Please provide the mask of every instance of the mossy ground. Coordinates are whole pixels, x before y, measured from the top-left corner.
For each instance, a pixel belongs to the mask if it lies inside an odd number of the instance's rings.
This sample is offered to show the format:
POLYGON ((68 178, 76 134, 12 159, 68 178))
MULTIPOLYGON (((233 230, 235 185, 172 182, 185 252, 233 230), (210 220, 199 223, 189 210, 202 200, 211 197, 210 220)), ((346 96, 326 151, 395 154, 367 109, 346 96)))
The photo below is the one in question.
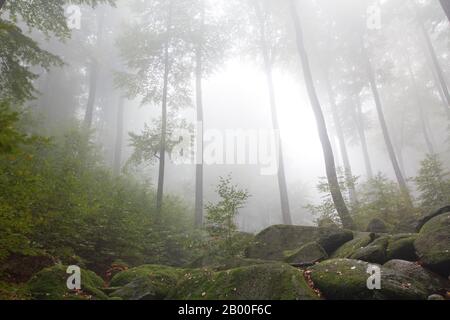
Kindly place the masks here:
POLYGON ((66 273, 67 267, 62 265, 55 265, 55 266, 43 269, 30 279, 28 286, 32 299, 47 300, 65 300, 80 299, 84 300, 99 299, 105 299, 109 298, 100 290, 104 284, 102 279, 93 272, 88 270, 81 270, 81 290, 78 292, 70 291, 67 287, 66 282, 69 275, 66 273))
POLYGON ((212 300, 220 299, 229 300, 244 300, 248 299, 259 300, 297 300, 318 299, 316 293, 308 286, 301 270, 292 267, 286 264, 278 263, 269 263, 257 265, 237 268, 225 271, 215 272, 208 270, 194 270, 184 274, 180 283, 169 295, 169 299, 182 299, 197 300, 201 299, 212 300))

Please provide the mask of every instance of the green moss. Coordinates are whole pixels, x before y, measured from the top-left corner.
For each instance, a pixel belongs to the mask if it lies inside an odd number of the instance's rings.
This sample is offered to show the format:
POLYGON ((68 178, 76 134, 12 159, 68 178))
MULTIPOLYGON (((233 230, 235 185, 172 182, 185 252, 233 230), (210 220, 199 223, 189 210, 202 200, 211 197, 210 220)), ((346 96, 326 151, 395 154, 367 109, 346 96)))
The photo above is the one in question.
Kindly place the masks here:
POLYGON ((30 298, 30 294, 26 285, 27 284, 17 284, 0 281, 0 300, 27 300, 30 298))
POLYGON ((324 295, 328 299, 370 299, 372 296, 371 290, 367 290, 366 282, 368 275, 366 271, 369 263, 363 261, 347 259, 330 259, 332 260, 327 260, 307 269, 311 272, 311 279, 313 280, 314 284, 324 295))
POLYGON ((346 243, 340 247, 333 253, 331 257, 334 258, 349 258, 358 250, 365 247, 371 243, 376 238, 375 234, 371 233, 360 233, 356 235, 354 239, 346 243))
POLYGON ((253 300, 265 300, 269 299, 278 300, 292 300, 317 299, 317 296, 313 290, 309 288, 304 278, 301 270, 292 267, 286 264, 278 263, 270 263, 238 268, 219 272, 215 272, 208 270, 196 270, 188 271, 184 274, 180 283, 169 295, 169 299, 183 299, 196 300, 200 299, 215 300, 244 300, 248 299, 253 300))
POLYGON ((315 242, 311 242, 306 244, 285 259, 285 262, 292 264, 299 265, 310 265, 322 260, 329 258, 322 246, 315 242))
POLYGON ((164 286, 164 283, 176 281, 182 272, 181 269, 168 266, 156 265, 143 265, 138 267, 129 269, 118 273, 111 279, 110 284, 111 287, 119 287, 124 286, 139 278, 145 277, 153 279, 155 283, 160 283, 161 286, 164 286))
POLYGON ((433 218, 423 225, 416 240, 415 240, 414 245, 420 260, 426 266, 432 270, 441 274, 446 277, 450 275, 450 213, 446 213, 433 218))
POLYGON ((393 236, 389 239, 386 251, 386 256, 388 260, 397 259, 412 261, 417 261, 417 256, 415 253, 414 242, 417 237, 417 234, 398 234, 393 236))
POLYGON ((104 285, 102 279, 93 272, 88 270, 81 270, 81 292, 76 293, 67 289, 66 281, 69 276, 70 275, 66 273, 67 267, 62 265, 57 265, 42 270, 32 277, 28 283, 29 290, 33 299, 46 300, 84 299, 107 299, 107 296, 99 289, 104 285))

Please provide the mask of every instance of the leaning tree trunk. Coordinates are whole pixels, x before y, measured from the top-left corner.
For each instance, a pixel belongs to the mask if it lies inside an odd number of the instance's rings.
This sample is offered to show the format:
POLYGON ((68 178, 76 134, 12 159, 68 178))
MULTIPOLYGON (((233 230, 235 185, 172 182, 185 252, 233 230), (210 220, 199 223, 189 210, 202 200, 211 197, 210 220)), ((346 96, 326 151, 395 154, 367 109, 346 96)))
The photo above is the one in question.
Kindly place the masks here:
POLYGON ((333 153, 330 142, 324 117, 314 85, 308 57, 304 44, 303 33, 296 3, 297 0, 290 0, 291 12, 296 34, 297 48, 303 69, 304 78, 311 104, 316 120, 320 139, 322 146, 326 168, 326 172, 331 195, 337 212, 341 220, 343 227, 351 229, 354 228, 354 224, 344 200, 340 188, 337 176, 333 153))
POLYGON ((355 124, 356 128, 357 128, 358 134, 360 141, 366 170, 367 178, 372 180, 373 176, 373 172, 370 157, 368 150, 367 139, 366 139, 364 119, 363 116, 359 94, 358 94, 356 98, 355 107, 352 111, 355 124))
POLYGON ((440 0, 441 5, 446 14, 447 17, 450 22, 450 1, 448 0, 440 0))
POLYGON ((407 57, 408 65, 408 69, 409 75, 411 79, 412 84, 412 88, 415 93, 416 99, 416 104, 418 112, 418 116, 421 124, 421 128, 428 151, 429 154, 433 154, 435 153, 433 144, 429 135, 427 125, 426 115, 423 109, 423 102, 419 92, 419 88, 413 71, 411 66, 411 62, 409 56, 407 57))
POLYGON ((387 126, 384 114, 380 97, 376 83, 375 76, 373 71, 372 66, 365 48, 363 41, 362 42, 362 51, 365 62, 370 85, 375 103, 378 117, 387 149, 389 157, 395 173, 397 181, 399 185, 401 191, 404 195, 409 204, 412 204, 407 185, 400 168, 394 149, 387 126))
POLYGON ((123 139, 124 107, 124 97, 119 97, 118 107, 117 111, 116 128, 116 136, 114 153, 114 157, 113 170, 115 175, 119 175, 121 169, 122 155, 123 139))
POLYGON ((163 91, 162 95, 161 118, 161 135, 160 139, 159 162, 158 181, 157 185, 156 208, 156 217, 157 221, 160 221, 162 209, 163 195, 164 185, 165 163, 166 146, 167 126, 167 108, 168 90, 170 66, 170 56, 169 52, 170 48, 170 31, 172 23, 172 0, 169 5, 166 29, 166 38, 164 50, 164 68, 163 91))
POLYGON ((357 197, 355 187, 352 182, 353 178, 353 175, 350 163, 348 152, 346 145, 345 138, 342 126, 338 112, 334 94, 327 74, 325 77, 325 82, 330 104, 331 111, 339 143, 342 159, 343 160, 345 176, 349 185, 349 197, 352 204, 357 204, 357 197))
POLYGON ((195 192, 195 224, 198 228, 203 225, 203 162, 204 159, 203 154, 203 127, 204 129, 203 120, 204 122, 203 109, 202 84, 203 71, 202 64, 203 57, 202 52, 204 27, 205 7, 204 1, 203 3, 202 1, 200 34, 196 49, 196 70, 195 74, 196 78, 196 94, 197 116, 197 148, 195 192))
POLYGON ((423 21, 422 22, 419 16, 419 26, 423 35, 428 52, 430 56, 438 79, 443 93, 445 98, 446 107, 446 111, 447 115, 449 114, 450 104, 450 93, 447 85, 445 79, 443 71, 438 59, 436 52, 433 46, 429 35, 425 28, 423 21))
MULTIPOLYGON (((264 21, 259 3, 255 2, 255 9, 259 24, 260 30, 260 43, 264 62, 266 78, 269 91, 270 106, 271 108, 272 126, 274 131, 279 132, 279 125, 273 78, 271 56, 270 58, 269 50, 267 45, 266 32, 264 25, 264 21)), ((277 176, 279 189, 281 210, 283 223, 290 225, 292 224, 292 219, 290 209, 285 172, 282 145, 281 140, 280 142, 278 153, 278 171, 277 176)))

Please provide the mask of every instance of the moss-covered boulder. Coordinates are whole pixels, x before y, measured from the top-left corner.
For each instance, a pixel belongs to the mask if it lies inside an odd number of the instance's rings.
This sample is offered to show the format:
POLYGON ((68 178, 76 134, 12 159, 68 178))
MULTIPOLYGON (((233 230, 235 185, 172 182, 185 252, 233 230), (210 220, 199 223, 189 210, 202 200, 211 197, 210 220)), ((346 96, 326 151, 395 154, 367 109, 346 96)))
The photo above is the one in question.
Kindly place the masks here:
POLYGON ((427 289, 420 283, 400 272, 386 268, 381 267, 381 289, 369 289, 367 286, 367 280, 370 275, 368 272, 369 263, 363 261, 350 259, 330 259, 308 268, 308 272, 316 288, 320 290, 326 299, 336 300, 345 299, 353 300, 392 299, 427 299, 427 289))
POLYGON ((145 265, 129 269, 118 273, 111 279, 110 286, 118 289, 110 293, 110 297, 118 297, 127 300, 157 300, 164 299, 168 293, 177 283, 179 278, 184 273, 182 269, 158 265, 145 265))
POLYGON ((414 243, 418 235, 409 233, 410 234, 399 234, 393 235, 389 238, 386 250, 386 256, 387 260, 397 259, 411 261, 417 261, 418 258, 415 252, 414 243))
POLYGON ((67 266, 61 265, 55 265, 55 266, 43 269, 31 278, 28 283, 29 291, 32 299, 43 300, 64 300, 81 299, 88 300, 107 299, 108 297, 100 290, 104 285, 103 280, 92 271, 81 269, 81 290, 77 291, 69 290, 67 287, 67 280, 70 274, 66 273, 67 266))
POLYGON ((420 230, 419 234, 414 242, 414 246, 421 262, 426 267, 446 277, 450 276, 450 213, 444 213, 446 214, 441 214, 434 217, 424 224, 420 230))
POLYGON ((357 250, 351 255, 351 259, 361 260, 366 262, 382 264, 387 261, 386 252, 387 244, 388 246, 389 236, 384 236, 379 238, 378 238, 373 241, 366 246, 357 250))
POLYGON ((256 259, 252 259, 240 257, 228 257, 220 255, 214 254, 207 254, 198 258, 191 263, 185 267, 192 269, 199 268, 206 268, 218 271, 231 269, 245 266, 249 266, 259 264, 263 264, 271 261, 256 259))
POLYGON ((407 276, 411 278, 416 282, 420 282, 427 290, 427 294, 444 293, 450 290, 450 282, 446 279, 424 268, 417 263, 412 262, 404 260, 395 259, 387 262, 383 265, 383 268, 394 270, 407 276))
POLYGON ((364 233, 355 233, 354 239, 344 244, 340 247, 332 254, 331 258, 351 258, 352 255, 360 249, 364 248, 375 240, 378 236, 373 233, 364 233))
POLYGON ((168 299, 195 300, 203 299, 208 300, 303 300, 318 299, 317 295, 308 285, 301 270, 295 268, 283 263, 269 263, 265 264, 243 267, 224 271, 216 272, 209 270, 198 270, 186 271, 177 287, 168 295, 168 299))
POLYGON ((294 253, 288 256, 284 261, 294 266, 298 266, 299 267, 304 266, 308 266, 320 261, 327 259, 328 255, 321 245, 316 242, 311 242, 304 245, 294 253))
POLYGON ((314 241, 321 245, 329 255, 344 243, 353 239, 353 234, 351 231, 334 228, 324 228, 305 226, 275 225, 265 229, 255 236, 254 242, 246 250, 246 255, 248 258, 268 260, 276 260, 283 261, 286 257, 284 252, 291 250, 296 250, 308 243, 314 241))

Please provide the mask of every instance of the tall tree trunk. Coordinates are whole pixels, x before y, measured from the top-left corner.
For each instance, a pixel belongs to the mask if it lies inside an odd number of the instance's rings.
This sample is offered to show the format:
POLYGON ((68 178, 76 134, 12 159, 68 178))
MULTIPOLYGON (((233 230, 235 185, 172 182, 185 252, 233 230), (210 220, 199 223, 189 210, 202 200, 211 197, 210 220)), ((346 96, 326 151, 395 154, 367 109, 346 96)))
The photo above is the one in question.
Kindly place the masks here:
POLYGON ((121 168, 122 156, 123 138, 124 108, 124 104, 125 98, 121 96, 119 99, 117 112, 116 127, 116 136, 114 153, 114 157, 113 170, 115 175, 119 175, 121 168))
POLYGON ((357 129, 363 155, 366 170, 367 178, 372 180, 373 176, 373 172, 370 157, 368 150, 367 139, 366 139, 364 119, 362 109, 360 97, 358 92, 356 97, 356 101, 354 101, 354 109, 352 109, 354 121, 357 129))
POLYGON ((160 221, 161 216, 163 197, 164 184, 165 164, 166 143, 167 127, 167 109, 168 87, 170 67, 170 54, 169 56, 170 38, 171 36, 170 31, 172 23, 172 6, 174 2, 170 1, 169 5, 166 29, 166 39, 164 51, 164 70, 163 89, 162 98, 161 121, 161 135, 160 140, 159 163, 158 179, 157 190, 156 205, 157 221, 160 221))
POLYGON ((341 192, 337 176, 333 152, 331 146, 323 113, 318 99, 313 80, 308 57, 304 44, 303 33, 296 3, 297 0, 290 0, 291 12, 296 34, 297 48, 302 65, 305 82, 313 111, 315 115, 320 139, 322 146, 326 168, 326 172, 331 195, 337 212, 344 228, 352 229, 354 226, 353 220, 348 210, 341 192))
MULTIPOLYGON (((89 91, 87 104, 85 114, 84 120, 84 124, 85 128, 90 129, 92 125, 93 119, 94 109, 97 91, 98 80, 99 68, 99 63, 97 57, 93 57, 91 63, 90 69, 89 84, 89 91)), ((100 48, 102 44, 103 31, 104 21, 104 15, 102 14, 98 19, 97 42, 96 47, 100 48)))
POLYGON ((408 66, 408 70, 412 85, 412 88, 415 93, 416 99, 416 104, 418 112, 418 116, 421 124, 421 128, 427 148, 429 154, 434 154, 434 148, 430 136, 429 137, 426 121, 426 115, 423 109, 423 102, 419 92, 419 88, 417 84, 416 78, 413 71, 411 66, 411 62, 409 56, 407 58, 408 66))
POLYGON ((445 79, 443 71, 433 46, 429 35, 425 28, 425 26, 419 15, 418 16, 419 22, 419 26, 422 32, 425 42, 427 48, 429 53, 437 76, 443 93, 445 98, 446 106, 446 112, 448 117, 450 117, 450 93, 447 85, 445 79))
POLYGON ((411 204, 412 204, 407 185, 400 168, 394 149, 387 126, 385 119, 381 101, 373 69, 365 47, 362 40, 362 52, 365 62, 370 85, 375 103, 378 117, 387 149, 389 157, 395 173, 397 181, 399 185, 401 191, 404 195, 406 200, 411 204))
MULTIPOLYGON (((342 159, 343 160, 345 176, 347 180, 347 182, 351 182, 353 179, 353 175, 346 145, 345 138, 342 126, 338 112, 334 93, 332 88, 330 82, 328 75, 326 75, 325 78, 326 89, 328 94, 333 121, 335 126, 340 148, 342 159)), ((357 197, 355 187, 352 182, 349 186, 349 198, 352 204, 357 204, 357 197)))
POLYGON ((450 21, 450 1, 448 0, 440 0, 441 5, 449 21, 450 21))
POLYGON ((97 91, 98 75, 98 71, 99 67, 98 62, 95 57, 91 63, 89 81, 89 91, 87 104, 84 119, 84 126, 88 129, 90 129, 92 125, 94 109, 97 91))
POLYGON ((195 74, 196 78, 196 94, 197 116, 197 153, 196 170, 195 203, 195 224, 198 228, 203 225, 203 162, 204 158, 203 155, 203 127, 204 129, 203 120, 204 122, 203 109, 202 84, 203 70, 202 64, 203 54, 202 54, 204 26, 205 10, 205 4, 202 0, 200 34, 196 49, 196 70, 195 74))
MULTIPOLYGON (((280 132, 275 95, 271 58, 267 44, 266 33, 263 17, 259 2, 255 1, 255 9, 259 24, 260 32, 260 44, 264 62, 266 78, 269 91, 269 95, 271 111, 272 125, 274 131, 280 132)), ((292 219, 290 209, 287 187, 284 164, 284 159, 283 155, 282 142, 280 141, 278 153, 278 171, 277 176, 279 189, 281 210, 283 223, 288 225, 292 225, 292 219)))

